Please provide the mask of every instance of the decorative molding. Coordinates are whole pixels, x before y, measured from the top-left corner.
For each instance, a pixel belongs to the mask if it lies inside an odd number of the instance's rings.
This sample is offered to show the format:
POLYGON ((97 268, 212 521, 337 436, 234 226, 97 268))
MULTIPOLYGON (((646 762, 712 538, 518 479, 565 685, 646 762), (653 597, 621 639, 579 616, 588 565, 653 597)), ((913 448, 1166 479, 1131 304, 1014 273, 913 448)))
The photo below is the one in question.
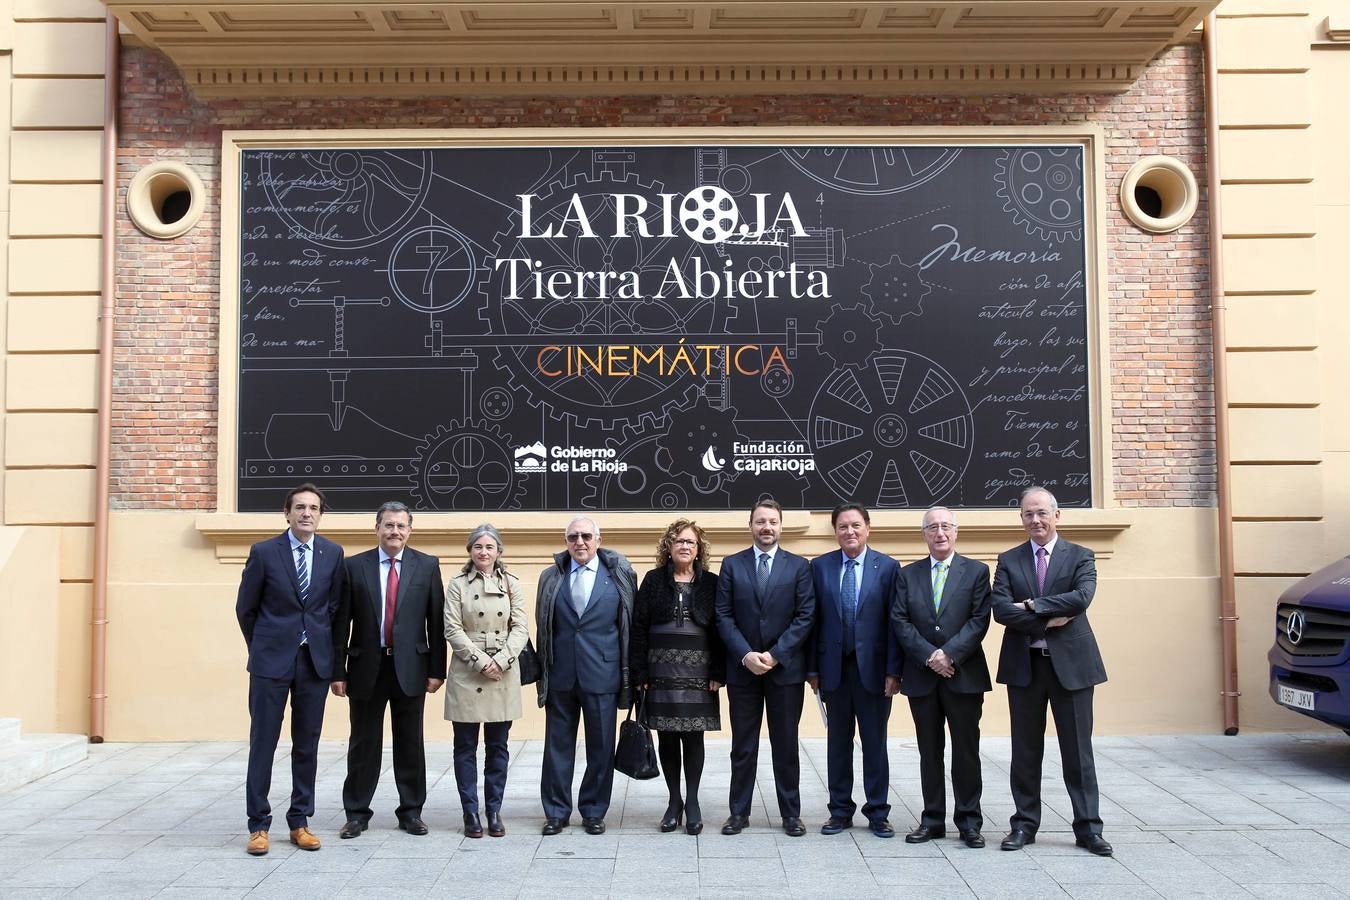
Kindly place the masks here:
MULTIPOLYGON (((444 514, 415 512, 412 546, 441 558, 446 568, 459 566, 467 557, 462 543, 471 529, 487 518, 501 528, 509 562, 522 565, 546 565, 563 548, 562 533, 567 514, 513 512, 444 514)), ((220 564, 242 565, 252 544, 279 534, 285 527, 280 513, 217 513, 198 516, 195 529, 213 546, 220 564)), ((1014 510, 960 510, 960 553, 992 563, 999 553, 1026 538, 1014 510)), ((651 566, 658 536, 677 513, 653 512, 649 513, 595 513, 601 524, 604 545, 624 551, 638 568, 651 566)), ((1132 525, 1133 512, 1125 509, 1065 509, 1061 531, 1067 538, 1093 548, 1099 560, 1109 560, 1116 554, 1116 543, 1132 525)), ((869 545, 908 563, 927 552, 918 525, 920 510, 873 510, 869 545)), ((837 548, 827 512, 806 513, 788 510, 783 531, 783 546, 811 558, 837 548)), ((750 544, 745 512, 697 514, 717 560, 750 544)), ((354 552, 375 546, 375 534, 371 515, 329 513, 323 520, 321 534, 354 552)))
POLYGON ((1219 0, 1108 2, 1104 0, 984 0, 980 2, 809 0, 805 2, 649 0, 633 3, 582 0, 445 2, 441 0, 227 2, 223 0, 103 0, 138 41, 166 53, 201 96, 293 95, 636 94, 679 93, 904 93, 1118 92, 1127 89, 1166 46, 1184 41, 1219 0))
POLYGON ((1324 22, 1324 28, 1327 40, 1335 42, 1343 42, 1350 41, 1350 16, 1339 15, 1327 17, 1324 22))

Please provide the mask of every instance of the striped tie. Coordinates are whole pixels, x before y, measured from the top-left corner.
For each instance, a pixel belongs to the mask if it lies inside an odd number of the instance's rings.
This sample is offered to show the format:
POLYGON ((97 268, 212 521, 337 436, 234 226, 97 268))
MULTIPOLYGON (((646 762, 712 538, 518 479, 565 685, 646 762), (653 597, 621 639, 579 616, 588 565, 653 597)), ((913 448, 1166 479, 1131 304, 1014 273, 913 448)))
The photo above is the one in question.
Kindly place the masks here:
POLYGON ((299 587, 299 594, 302 604, 307 602, 310 580, 306 554, 308 547, 302 543, 297 546, 298 554, 296 564, 296 570, 299 587))
POLYGON ((933 600, 935 612, 940 607, 945 581, 947 569, 947 563, 944 561, 937 563, 933 585, 933 600))

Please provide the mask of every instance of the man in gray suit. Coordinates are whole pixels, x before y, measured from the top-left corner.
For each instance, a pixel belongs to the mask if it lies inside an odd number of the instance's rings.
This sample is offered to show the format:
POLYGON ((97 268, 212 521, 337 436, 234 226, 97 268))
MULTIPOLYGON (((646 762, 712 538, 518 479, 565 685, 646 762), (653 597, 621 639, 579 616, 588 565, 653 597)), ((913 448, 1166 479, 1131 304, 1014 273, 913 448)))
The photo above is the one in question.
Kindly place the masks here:
POLYGON ((637 578, 625 556, 600 547, 600 527, 589 517, 575 517, 564 530, 568 549, 555 556, 555 565, 543 572, 538 583, 536 609, 538 652, 543 673, 537 685, 539 705, 546 709, 544 759, 541 780, 541 800, 546 819, 541 834, 556 835, 569 825, 577 732, 580 720, 585 719, 586 765, 577 800, 587 834, 604 834, 604 818, 611 800, 617 709, 630 706, 628 653, 630 628, 637 578))
POLYGON ((891 614, 892 626, 904 651, 901 691, 908 697, 920 755, 920 773, 924 807, 919 825, 905 838, 908 843, 920 843, 945 836, 944 725, 952 734, 953 820, 962 841, 973 849, 985 847, 980 804, 982 789, 979 743, 983 696, 992 686, 981 642, 990 626, 991 604, 989 569, 984 563, 955 553, 958 527, 951 509, 933 506, 923 515, 922 530, 930 556, 905 566, 897 580, 891 614))
POLYGON ((1005 626, 997 675, 998 682, 1008 686, 1012 744, 1010 783, 1016 810, 1010 821, 1010 831, 1001 844, 1002 850, 1017 850, 1035 841, 1041 814, 1040 790, 1047 702, 1054 719, 1062 758, 1063 774, 1073 811, 1073 827, 1077 845, 1098 856, 1112 856, 1112 846, 1103 838, 1091 735, 1094 685, 1107 681, 1104 666, 1086 611, 1094 596, 1097 579, 1094 552, 1057 536, 1060 513, 1055 497, 1043 487, 1031 487, 1022 493, 1020 516, 1030 540, 999 555, 993 589, 994 619, 1005 626))

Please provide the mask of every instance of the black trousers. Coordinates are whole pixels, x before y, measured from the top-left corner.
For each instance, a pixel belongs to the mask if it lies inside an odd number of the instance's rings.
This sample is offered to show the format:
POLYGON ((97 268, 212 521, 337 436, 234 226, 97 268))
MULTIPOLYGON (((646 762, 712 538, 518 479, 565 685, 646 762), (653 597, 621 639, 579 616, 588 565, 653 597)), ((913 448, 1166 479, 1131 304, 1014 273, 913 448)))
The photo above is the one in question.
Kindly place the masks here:
POLYGON ((349 696, 350 732, 347 762, 347 775, 343 788, 343 805, 348 819, 368 822, 372 815, 371 804, 377 786, 382 765, 384 716, 386 707, 390 710, 394 773, 399 799, 396 815, 400 821, 420 817, 427 793, 423 717, 426 693, 407 696, 398 683, 393 656, 382 656, 379 671, 369 698, 360 699, 349 696))
POLYGON ((249 831, 269 830, 272 822, 269 799, 273 762, 289 697, 291 709, 291 739, 292 796, 286 817, 289 829, 304 827, 314 812, 314 798, 317 767, 317 750, 328 690, 328 680, 319 676, 313 666, 308 647, 302 645, 297 651, 295 670, 290 679, 270 679, 251 675, 249 688, 250 738, 246 787, 246 807, 249 831))
POLYGON ((804 684, 800 682, 788 685, 774 684, 767 675, 757 677, 751 682, 728 685, 729 710, 732 730, 731 769, 729 810, 732 815, 749 817, 753 800, 761 724, 766 712, 779 811, 782 817, 800 817, 798 727, 804 700, 804 684))
POLYGON ((951 773, 954 797, 953 821, 958 831, 980 831, 984 823, 981 808, 982 778, 979 754, 980 724, 984 693, 959 693, 951 690, 944 681, 939 681, 930 694, 908 698, 920 755, 920 775, 924 806, 920 825, 938 828, 945 827, 946 811, 944 764, 946 730, 950 729, 952 748, 951 773))
POLYGON ((549 690, 546 705, 544 761, 541 776, 541 801, 546 818, 568 819, 572 809, 572 792, 578 727, 584 717, 586 764, 577 799, 577 807, 584 818, 604 818, 610 804, 614 777, 613 765, 617 727, 618 693, 587 693, 574 688, 566 691, 549 690))
MULTIPOLYGON (((509 762, 509 734, 512 722, 508 721, 481 723, 485 748, 484 769, 484 798, 488 813, 500 811, 503 800, 509 762)), ((480 722, 452 722, 454 772, 463 812, 477 814, 480 810, 477 783, 477 754, 480 722)))
POLYGON ((1061 753, 1064 780, 1073 811, 1073 831, 1078 838, 1101 834, 1102 822, 1099 812, 1099 796, 1091 738, 1093 718, 1093 687, 1070 691, 1063 687, 1054 673, 1050 659, 1033 649, 1031 653, 1032 683, 1025 687, 1008 686, 1012 736, 1010 783, 1016 810, 1010 821, 1011 827, 1035 833, 1041 823, 1040 796, 1047 702, 1054 719, 1061 753))
POLYGON ((851 796, 854 781, 853 740, 856 725, 862 752, 864 797, 862 812, 871 823, 887 820, 891 811, 888 800, 889 780, 889 762, 886 741, 887 726, 893 699, 864 689, 854 656, 848 656, 843 663, 840 686, 835 690, 823 693, 828 715, 827 738, 827 778, 829 793, 829 812, 831 816, 851 820, 857 808, 851 796))

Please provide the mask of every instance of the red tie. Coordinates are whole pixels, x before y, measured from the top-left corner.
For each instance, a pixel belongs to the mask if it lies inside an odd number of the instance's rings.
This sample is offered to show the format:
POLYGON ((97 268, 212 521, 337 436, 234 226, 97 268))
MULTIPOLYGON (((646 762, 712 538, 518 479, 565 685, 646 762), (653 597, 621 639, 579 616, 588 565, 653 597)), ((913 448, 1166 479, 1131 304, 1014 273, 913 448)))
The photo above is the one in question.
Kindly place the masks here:
POLYGON ((389 558, 389 572, 386 585, 385 598, 383 646, 392 648, 395 609, 398 585, 397 565, 395 558, 389 558))

